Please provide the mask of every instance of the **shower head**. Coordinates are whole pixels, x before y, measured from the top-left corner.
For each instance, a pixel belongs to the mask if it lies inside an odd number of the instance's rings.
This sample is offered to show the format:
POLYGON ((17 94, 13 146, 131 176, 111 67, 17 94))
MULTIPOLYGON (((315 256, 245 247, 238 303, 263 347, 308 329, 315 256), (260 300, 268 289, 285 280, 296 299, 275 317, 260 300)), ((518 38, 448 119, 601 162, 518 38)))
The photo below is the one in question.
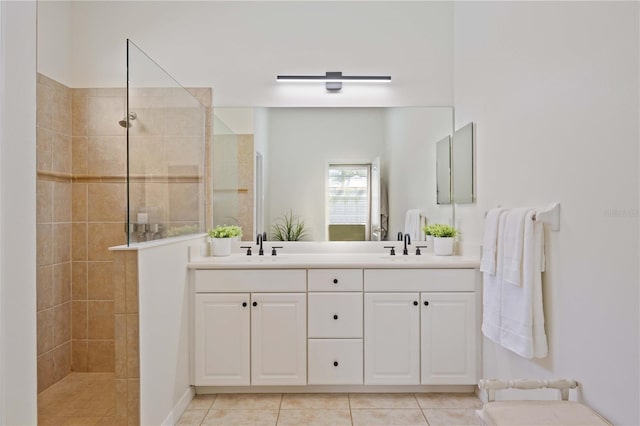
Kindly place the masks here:
POLYGON ((119 125, 124 128, 126 128, 132 124, 129 123, 137 118, 137 114, 135 112, 131 112, 130 111, 129 116, 127 121, 127 117, 126 117, 119 121, 119 125))

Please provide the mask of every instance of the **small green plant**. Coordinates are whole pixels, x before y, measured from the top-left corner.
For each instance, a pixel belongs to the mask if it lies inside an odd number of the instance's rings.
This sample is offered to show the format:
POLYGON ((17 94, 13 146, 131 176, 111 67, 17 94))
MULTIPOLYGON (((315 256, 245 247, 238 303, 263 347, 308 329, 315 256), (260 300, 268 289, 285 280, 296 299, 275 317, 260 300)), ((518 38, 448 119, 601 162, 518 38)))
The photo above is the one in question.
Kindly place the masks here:
POLYGON ((288 214, 286 213, 274 220, 271 229, 272 234, 270 239, 277 241, 300 241, 305 235, 304 222, 298 216, 293 214, 291 209, 288 214))
POLYGON ((435 237, 439 237, 443 238, 450 237, 455 237, 457 234, 457 230, 453 227, 449 225, 441 224, 432 224, 431 227, 431 234, 435 237))
POLYGON ((433 227, 436 225, 432 224, 431 225, 427 225, 422 228, 425 235, 432 236, 433 234, 433 227))
POLYGON ((238 237, 242 236, 242 230, 240 226, 234 225, 217 225, 214 229, 210 229, 208 232, 209 237, 214 238, 229 238, 238 237))

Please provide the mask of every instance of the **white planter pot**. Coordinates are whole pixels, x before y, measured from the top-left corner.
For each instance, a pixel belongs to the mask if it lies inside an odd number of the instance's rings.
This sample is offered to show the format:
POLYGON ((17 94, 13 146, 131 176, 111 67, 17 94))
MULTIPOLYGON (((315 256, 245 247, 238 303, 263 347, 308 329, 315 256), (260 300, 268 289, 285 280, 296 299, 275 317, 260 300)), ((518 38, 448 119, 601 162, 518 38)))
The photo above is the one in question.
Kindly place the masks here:
POLYGON ((426 243, 427 247, 426 252, 433 253, 434 251, 434 237, 431 235, 426 235, 426 243))
POLYGON ((211 238, 211 252, 212 256, 229 256, 231 253, 231 244, 232 238, 211 238))
POLYGON ((434 253, 437 255, 453 255, 454 237, 434 237, 434 253))

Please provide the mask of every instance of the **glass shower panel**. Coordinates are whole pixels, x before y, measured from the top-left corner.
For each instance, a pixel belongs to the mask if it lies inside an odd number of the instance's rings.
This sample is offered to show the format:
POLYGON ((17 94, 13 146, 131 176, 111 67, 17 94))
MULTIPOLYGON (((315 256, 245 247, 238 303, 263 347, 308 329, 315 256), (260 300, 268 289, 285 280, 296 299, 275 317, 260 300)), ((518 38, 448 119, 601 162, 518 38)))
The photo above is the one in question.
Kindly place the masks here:
POLYGON ((129 39, 127 45, 127 115, 123 123, 127 130, 127 169, 128 243, 147 241, 180 235, 205 232, 205 162, 206 120, 207 108, 189 91, 183 87, 129 39))
MULTIPOLYGON (((239 188, 238 177, 239 162, 238 137, 219 117, 214 114, 213 119, 213 225, 241 225, 239 217, 239 194, 243 189, 239 188)), ((243 225, 243 233, 246 239, 247 230, 243 225)))

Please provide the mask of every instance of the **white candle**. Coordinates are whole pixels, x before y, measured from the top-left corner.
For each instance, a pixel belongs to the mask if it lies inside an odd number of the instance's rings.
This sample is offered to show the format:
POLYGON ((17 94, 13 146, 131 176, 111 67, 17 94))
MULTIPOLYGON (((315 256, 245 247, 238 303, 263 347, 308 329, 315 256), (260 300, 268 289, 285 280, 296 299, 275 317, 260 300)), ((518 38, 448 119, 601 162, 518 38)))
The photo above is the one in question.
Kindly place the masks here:
POLYGON ((146 224, 148 221, 148 213, 138 213, 137 216, 137 223, 140 224, 146 224))

